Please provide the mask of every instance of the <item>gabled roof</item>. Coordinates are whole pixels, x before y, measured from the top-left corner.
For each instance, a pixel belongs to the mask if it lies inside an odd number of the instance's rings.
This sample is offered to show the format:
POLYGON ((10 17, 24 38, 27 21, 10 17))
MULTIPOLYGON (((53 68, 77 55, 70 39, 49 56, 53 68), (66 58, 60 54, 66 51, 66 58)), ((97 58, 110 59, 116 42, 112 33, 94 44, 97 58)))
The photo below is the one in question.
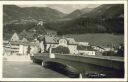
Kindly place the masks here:
POLYGON ((28 41, 25 37, 24 39, 23 37, 22 42, 28 42, 28 41))
POLYGON ((68 42, 69 46, 71 44, 72 45, 76 45, 77 44, 75 40, 72 38, 68 38, 56 37, 49 36, 45 35, 45 42, 48 43, 58 44, 60 39, 64 39, 68 42))
POLYGON ((41 35, 40 40, 44 41, 42 40, 45 40, 45 43, 48 44, 58 44, 60 39, 64 39, 68 42, 69 46, 71 44, 72 45, 76 45, 78 43, 72 38, 60 37, 56 37, 45 35, 43 36, 42 37, 41 35))
POLYGON ((66 38, 66 39, 68 42, 68 44, 77 44, 77 42, 72 38, 66 38))
POLYGON ((83 45, 79 46, 78 44, 77 49, 77 50, 81 50, 90 51, 96 51, 90 46, 81 46, 83 45))
POLYGON ((69 45, 77 45, 77 43, 74 38, 72 38, 60 37, 59 40, 61 39, 65 39, 69 45))
POLYGON ((23 45, 30 46, 28 45, 32 46, 36 46, 36 43, 27 42, 17 41, 10 41, 10 44, 13 45, 23 45))
POLYGON ((52 37, 45 35, 45 43, 51 43, 52 44, 53 43, 54 44, 58 43, 58 39, 54 37, 52 37))
POLYGON ((18 33, 14 33, 12 37, 11 36, 11 41, 19 41, 20 40, 18 35, 16 34, 18 33))

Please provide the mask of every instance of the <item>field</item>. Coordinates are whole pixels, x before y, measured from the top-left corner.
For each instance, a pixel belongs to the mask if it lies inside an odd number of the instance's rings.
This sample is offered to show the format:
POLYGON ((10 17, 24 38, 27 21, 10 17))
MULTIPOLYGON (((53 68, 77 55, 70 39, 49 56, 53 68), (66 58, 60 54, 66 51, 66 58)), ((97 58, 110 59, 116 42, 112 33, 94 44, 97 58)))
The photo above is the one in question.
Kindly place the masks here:
POLYGON ((64 35, 67 37, 73 38, 77 41, 84 42, 88 42, 92 45, 102 46, 107 47, 113 47, 111 46, 116 47, 117 47, 121 44, 123 44, 124 40, 124 35, 118 35, 103 33, 95 33, 93 34, 83 34, 75 35, 77 34, 64 35))

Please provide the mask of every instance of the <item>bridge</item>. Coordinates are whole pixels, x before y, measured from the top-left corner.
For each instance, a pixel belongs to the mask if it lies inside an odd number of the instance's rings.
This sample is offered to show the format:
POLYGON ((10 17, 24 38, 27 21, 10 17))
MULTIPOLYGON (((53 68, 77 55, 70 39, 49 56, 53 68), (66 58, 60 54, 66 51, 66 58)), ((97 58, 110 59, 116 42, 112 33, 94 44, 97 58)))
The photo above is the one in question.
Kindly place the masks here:
MULTIPOLYGON (((109 77, 113 78, 117 77, 120 78, 124 77, 124 58, 122 57, 106 56, 93 56, 85 55, 87 56, 68 54, 53 54, 53 56, 49 55, 51 54, 45 53, 39 53, 34 56, 33 61, 34 62, 42 63, 43 67, 44 66, 47 64, 53 64, 50 66, 55 68, 56 69, 55 66, 61 65, 61 68, 69 67, 66 69, 70 69, 71 68, 78 73, 84 75, 84 76, 90 73, 90 74, 94 74, 93 75, 97 73, 98 74, 106 74, 108 78, 109 77)), ((61 70, 62 72, 62 69, 61 70)))

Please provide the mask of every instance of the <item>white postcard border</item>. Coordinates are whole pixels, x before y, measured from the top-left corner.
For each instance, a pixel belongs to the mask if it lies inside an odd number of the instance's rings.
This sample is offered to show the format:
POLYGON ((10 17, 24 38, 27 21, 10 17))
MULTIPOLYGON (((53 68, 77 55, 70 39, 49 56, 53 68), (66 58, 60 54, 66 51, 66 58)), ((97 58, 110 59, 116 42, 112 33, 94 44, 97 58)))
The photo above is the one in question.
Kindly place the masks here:
POLYGON ((105 0, 107 1, 1 1, 0 4, 0 53, 1 51, 0 60, 0 80, 3 81, 127 81, 127 58, 128 60, 127 55, 128 54, 127 51, 128 51, 127 46, 127 1, 109 1, 105 0), (3 40, 3 4, 18 5, 30 5, 45 4, 124 4, 124 11, 125 9, 124 16, 124 21, 125 19, 124 28, 124 32, 125 30, 124 35, 125 51, 124 62, 125 60, 125 77, 120 79, 121 78, 107 78, 101 79, 99 78, 100 79, 84 78, 80 79, 82 78, 75 79, 67 78, 62 79, 64 78, 4 78, 2 77, 3 73, 2 75, 3 61, 2 63, 3 59, 2 60, 3 56, 3 46, 2 48, 3 40))

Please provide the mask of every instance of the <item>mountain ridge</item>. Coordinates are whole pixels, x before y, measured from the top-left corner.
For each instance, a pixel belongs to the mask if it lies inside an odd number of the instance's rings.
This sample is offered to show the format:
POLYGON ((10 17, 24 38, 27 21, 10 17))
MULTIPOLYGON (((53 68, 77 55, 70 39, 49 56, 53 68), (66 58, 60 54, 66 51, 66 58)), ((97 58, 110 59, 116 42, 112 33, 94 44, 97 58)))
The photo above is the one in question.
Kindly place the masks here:
POLYGON ((3 8, 4 23, 5 23, 15 20, 25 19, 29 19, 29 18, 38 20, 39 19, 43 19, 49 21, 51 21, 62 18, 65 14, 55 9, 50 8, 46 7, 19 7, 15 5, 4 5, 3 8))
POLYGON ((92 8, 84 8, 82 9, 77 9, 67 15, 66 18, 76 18, 84 14, 88 13, 94 9, 92 8))
MULTIPOLYGON (((26 31, 30 29, 35 28, 38 30, 43 30, 44 26, 46 30, 47 29, 56 30, 59 35, 72 34, 76 34, 93 33, 105 33, 120 34, 124 34, 124 5, 122 4, 108 4, 106 5, 102 5, 95 8, 91 11, 87 13, 83 13, 81 16, 81 11, 77 10, 78 13, 76 15, 78 14, 78 16, 68 17, 66 18, 65 14, 62 13, 52 9, 52 11, 51 8, 46 9, 49 13, 48 13, 41 12, 46 10, 44 9, 40 11, 39 12, 38 8, 27 8, 25 11, 24 8, 20 8, 16 6, 8 7, 4 7, 4 20, 8 20, 7 21, 13 19, 13 18, 16 19, 16 20, 13 20, 13 22, 4 25, 4 36, 7 33, 11 33, 16 32, 20 33, 21 32, 25 29, 26 31), (46 21, 46 22, 43 27, 39 28, 37 28, 36 24, 38 23, 38 19, 45 19, 46 21), (22 20, 25 19, 29 20, 28 21, 26 24, 26 20, 22 20), (25 12, 29 13, 29 15, 24 13, 25 12), (32 9, 31 11, 27 12, 27 11, 31 9, 32 9), (17 18, 21 21, 16 21, 18 19, 17 18), (15 8, 14 12, 13 9, 13 8, 15 8), (42 15, 41 13, 43 13, 43 17, 42 15), (54 12, 54 13, 51 12, 55 11, 54 12), (50 12, 49 9, 51 10, 50 12), (11 12, 6 12, 9 11, 11 12), (23 22, 25 21, 25 23, 23 22), (32 22, 30 22, 31 20, 32 22), (23 13, 20 13, 21 12, 23 13), (11 15, 13 16, 10 16, 11 15), (32 20, 33 18, 33 21, 32 20)), ((67 16, 73 13, 73 12, 69 14, 67 14, 67 16)), ((7 34, 8 35, 10 34, 7 34)))

